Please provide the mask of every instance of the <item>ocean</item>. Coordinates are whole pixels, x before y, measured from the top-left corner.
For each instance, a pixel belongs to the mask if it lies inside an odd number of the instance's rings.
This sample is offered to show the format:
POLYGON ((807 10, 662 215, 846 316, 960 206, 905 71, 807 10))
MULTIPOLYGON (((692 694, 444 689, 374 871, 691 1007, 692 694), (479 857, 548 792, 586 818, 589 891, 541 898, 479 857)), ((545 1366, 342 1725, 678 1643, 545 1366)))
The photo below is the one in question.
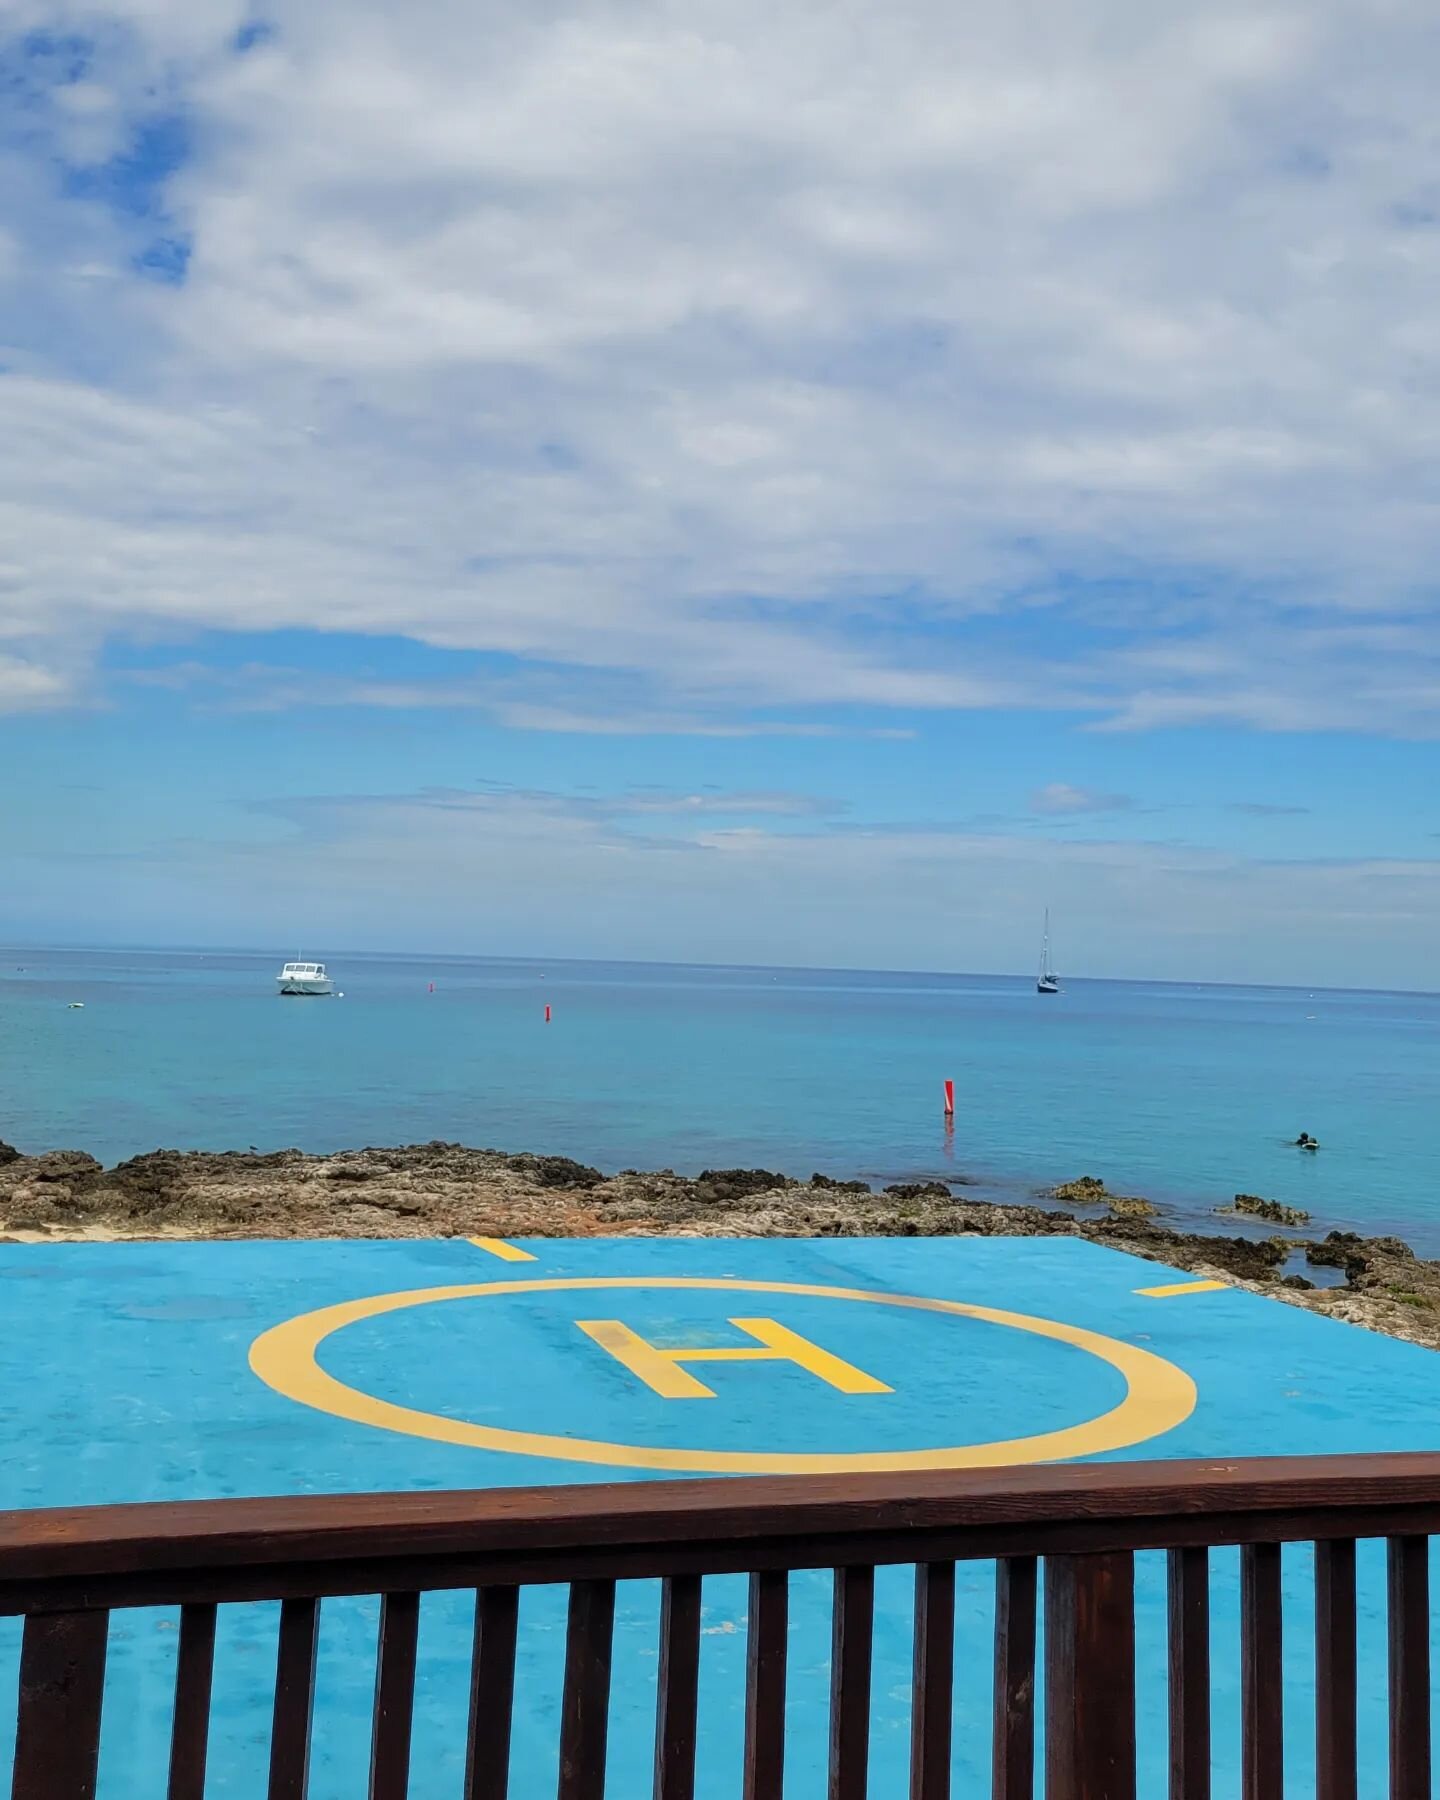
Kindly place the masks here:
POLYGON ((343 954, 328 958, 343 999, 279 999, 274 988, 281 952, 38 949, 0 948, 0 1136, 27 1151, 79 1147, 109 1162, 157 1148, 324 1150, 435 1139, 563 1154, 609 1169, 750 1166, 876 1181, 969 1177, 978 1196, 1013 1200, 1080 1173, 1161 1202, 1184 1225, 1222 1228, 1213 1211, 1244 1190, 1309 1210, 1316 1228, 1398 1233, 1425 1254, 1440 1255, 1440 1197, 1435 1186, 1440 1057, 1440 995, 1068 980, 1060 997, 1040 997, 1027 977, 343 954), (957 1090, 953 1130, 942 1118, 942 1081, 957 1090), (1301 1129, 1322 1141, 1316 1156, 1291 1147, 1301 1129))

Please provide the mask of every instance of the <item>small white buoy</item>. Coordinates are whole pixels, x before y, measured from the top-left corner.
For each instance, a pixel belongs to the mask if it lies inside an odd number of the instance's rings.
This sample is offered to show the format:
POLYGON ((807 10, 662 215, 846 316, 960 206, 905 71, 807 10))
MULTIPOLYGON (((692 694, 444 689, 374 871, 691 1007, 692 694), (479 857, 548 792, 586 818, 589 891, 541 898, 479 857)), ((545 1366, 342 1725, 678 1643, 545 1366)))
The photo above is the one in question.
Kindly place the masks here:
POLYGON ((69 1009, 74 1010, 80 1010, 84 1008, 84 1003, 80 1002, 69 1003, 69 1009))

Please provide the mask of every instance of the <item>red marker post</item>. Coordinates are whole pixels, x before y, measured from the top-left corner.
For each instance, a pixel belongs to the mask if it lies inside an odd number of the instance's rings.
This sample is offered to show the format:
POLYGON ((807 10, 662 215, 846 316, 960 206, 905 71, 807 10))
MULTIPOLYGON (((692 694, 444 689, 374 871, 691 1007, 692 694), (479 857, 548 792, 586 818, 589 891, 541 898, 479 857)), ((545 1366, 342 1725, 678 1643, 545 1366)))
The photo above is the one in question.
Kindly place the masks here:
POLYGON ((946 1078, 943 1083, 944 1103, 944 1113, 947 1118, 953 1117, 955 1108, 954 1103, 954 1080, 946 1078))
POLYGON ((551 1022, 551 1006, 546 1003, 544 1010, 544 1019, 546 1023, 551 1022))

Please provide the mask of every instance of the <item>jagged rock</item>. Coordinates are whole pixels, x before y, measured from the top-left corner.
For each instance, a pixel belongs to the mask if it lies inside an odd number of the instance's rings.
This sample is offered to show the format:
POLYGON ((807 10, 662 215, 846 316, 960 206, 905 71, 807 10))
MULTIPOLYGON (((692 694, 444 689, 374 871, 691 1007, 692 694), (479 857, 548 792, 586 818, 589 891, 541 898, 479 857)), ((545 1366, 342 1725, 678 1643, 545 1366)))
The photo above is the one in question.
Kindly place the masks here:
MULTIPOLYGON (((541 1188, 588 1189, 599 1185, 605 1178, 601 1171, 566 1157, 537 1155, 523 1153, 505 1158, 508 1166, 517 1172, 528 1176, 541 1188)), ((448 1149, 460 1147, 443 1146, 448 1149)))
POLYGON ((1106 1195, 1105 1200, 1112 1217, 1145 1218, 1156 1216, 1159 1210, 1155 1204, 1147 1199, 1137 1196, 1128 1196, 1106 1195))
POLYGON ((1046 1191, 1046 1197, 1081 1205, 1106 1205, 1113 1217, 1144 1218, 1155 1216, 1159 1210, 1154 1203, 1141 1196, 1111 1195, 1102 1179, 1086 1175, 1066 1182, 1046 1191))
POLYGON ((58 1150, 45 1153, 32 1159, 27 1173, 30 1179, 39 1182, 69 1182, 79 1177, 100 1173, 103 1167, 93 1156, 81 1151, 58 1150))
POLYGON ((1331 1231, 1320 1244, 1310 1243, 1305 1246, 1306 1262, 1316 1266, 1340 1267, 1350 1277, 1364 1274, 1369 1268, 1369 1259, 1365 1251, 1365 1241, 1353 1232, 1331 1231))
POLYGON ((3 1200, 3 1218, 6 1225, 15 1230, 40 1230, 64 1220, 64 1208, 58 1202, 61 1189, 52 1184, 45 1188, 29 1185, 19 1185, 3 1200))
POLYGON ((705 1170, 694 1180, 697 1193, 708 1200, 729 1200, 749 1195, 794 1187, 798 1185, 794 1180, 779 1173, 760 1169, 733 1169, 705 1170))
POLYGON ((1101 1204, 1109 1198, 1104 1181, 1093 1176, 1085 1175, 1062 1183, 1047 1191, 1049 1198, 1081 1204, 1101 1204))
POLYGON ((1250 1194, 1236 1193, 1230 1207, 1216 1209, 1221 1212, 1248 1215, 1279 1225, 1296 1226, 1310 1222, 1311 1215, 1306 1211, 1250 1194))
POLYGON ((809 1185, 814 1188, 839 1192, 863 1194, 871 1194, 873 1190, 870 1184, 861 1180, 837 1180, 815 1172, 810 1179, 809 1185))
POLYGON ((21 1160, 21 1153, 16 1147, 0 1139, 0 1167, 21 1160))
POLYGON ((1418 1259, 1401 1240, 1334 1231, 1321 1243, 1190 1234, 1153 1221, 1139 1197, 1110 1195, 1096 1177, 1084 1177, 1053 1192, 1109 1212, 1083 1217, 1050 1205, 1008 1205, 952 1194, 949 1181, 896 1183, 882 1195, 830 1176, 808 1185, 764 1169, 713 1169, 694 1179, 666 1171, 609 1176, 568 1158, 509 1154, 437 1141, 429 1144, 349 1150, 326 1156, 293 1150, 212 1153, 157 1150, 107 1171, 78 1151, 0 1160, 0 1231, 60 1239, 95 1230, 124 1237, 181 1236, 198 1238, 642 1236, 745 1237, 955 1236, 1078 1237, 1207 1278, 1246 1285, 1292 1305, 1440 1349, 1440 1263, 1418 1259), (1302 1246, 1313 1263, 1344 1270, 1344 1284, 1317 1288, 1281 1270, 1302 1246))

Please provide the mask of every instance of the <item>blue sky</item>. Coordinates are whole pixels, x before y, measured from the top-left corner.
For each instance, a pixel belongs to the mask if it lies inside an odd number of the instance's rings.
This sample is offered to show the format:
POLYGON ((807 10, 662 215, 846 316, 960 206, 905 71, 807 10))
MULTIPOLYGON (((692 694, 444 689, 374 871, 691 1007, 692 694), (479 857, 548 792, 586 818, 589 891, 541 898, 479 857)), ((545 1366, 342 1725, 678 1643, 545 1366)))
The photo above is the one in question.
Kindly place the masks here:
POLYGON ((1398 2, 1374 20, 1337 1, 1200 8, 1088 0, 1042 21, 917 0, 876 12, 744 0, 497 11, 462 19, 431 0, 255 9, 221 0, 14 1, 0 22, 0 668, 0 936, 95 942, 240 942, 957 968, 1028 968, 1046 904, 1074 973, 1428 986, 1440 880, 1435 281, 1440 272, 1440 162, 1428 121, 1439 54, 1425 7, 1398 2))

